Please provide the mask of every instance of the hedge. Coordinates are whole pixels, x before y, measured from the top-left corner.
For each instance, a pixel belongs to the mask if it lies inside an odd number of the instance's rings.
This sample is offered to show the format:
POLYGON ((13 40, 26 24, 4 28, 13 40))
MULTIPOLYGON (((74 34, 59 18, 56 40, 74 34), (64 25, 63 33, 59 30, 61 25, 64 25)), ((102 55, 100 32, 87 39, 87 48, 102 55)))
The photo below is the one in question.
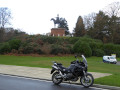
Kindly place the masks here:
POLYGON ((92 51, 88 43, 84 42, 80 42, 82 41, 80 40, 76 42, 73 47, 74 53, 80 54, 84 54, 87 58, 88 57, 92 56, 92 51))

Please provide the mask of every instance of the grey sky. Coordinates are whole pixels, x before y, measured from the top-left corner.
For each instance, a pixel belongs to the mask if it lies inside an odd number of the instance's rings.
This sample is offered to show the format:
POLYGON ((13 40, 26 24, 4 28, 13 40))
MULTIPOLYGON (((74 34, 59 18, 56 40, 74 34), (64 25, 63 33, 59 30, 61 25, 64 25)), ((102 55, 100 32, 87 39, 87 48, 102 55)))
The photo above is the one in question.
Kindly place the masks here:
POLYGON ((0 0, 0 7, 7 7, 11 9, 13 19, 12 22, 12 26, 15 28, 19 28, 26 32, 30 34, 41 34, 45 33, 50 32, 51 28, 55 26, 54 25, 52 21, 50 21, 51 18, 55 18, 59 13, 59 16, 65 18, 68 22, 69 28, 71 33, 75 25, 75 24, 79 15, 83 16, 86 15, 87 15, 93 12, 99 12, 97 11, 101 10, 107 6, 107 5, 113 3, 111 2, 119 1, 120 3, 120 0, 0 0))

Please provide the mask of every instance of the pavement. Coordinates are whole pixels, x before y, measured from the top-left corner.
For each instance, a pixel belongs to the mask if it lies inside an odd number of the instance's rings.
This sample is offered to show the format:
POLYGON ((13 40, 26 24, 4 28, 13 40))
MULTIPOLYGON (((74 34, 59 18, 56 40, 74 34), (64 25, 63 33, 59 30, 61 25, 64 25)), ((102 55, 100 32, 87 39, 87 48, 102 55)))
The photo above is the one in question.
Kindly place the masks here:
MULTIPOLYGON (((13 75, 22 76, 35 78, 44 79, 51 80, 51 75, 52 77, 51 73, 50 75, 51 69, 46 68, 42 68, 32 67, 20 66, 6 65, 0 65, 0 73, 13 75)), ((95 79, 98 78, 111 75, 112 74, 105 73, 101 73, 91 72, 89 73, 93 74, 93 76, 95 79)))
MULTIPOLYGON (((1 74, 5 74, 19 76, 27 77, 40 79, 45 80, 51 80, 51 76, 52 76, 50 73, 51 69, 45 68, 31 67, 22 66, 8 65, 0 65, 0 72, 1 74)), ((107 73, 102 73, 90 72, 88 72, 92 74, 95 79, 98 78, 108 76, 112 74, 107 73)), ((99 85, 95 85, 93 86, 100 87, 100 85, 99 85)), ((79 81, 77 81, 76 84, 79 84, 79 81)), ((118 86, 119 90, 120 90, 120 89, 118 86)), ((101 87, 103 87, 102 85, 101 87)))

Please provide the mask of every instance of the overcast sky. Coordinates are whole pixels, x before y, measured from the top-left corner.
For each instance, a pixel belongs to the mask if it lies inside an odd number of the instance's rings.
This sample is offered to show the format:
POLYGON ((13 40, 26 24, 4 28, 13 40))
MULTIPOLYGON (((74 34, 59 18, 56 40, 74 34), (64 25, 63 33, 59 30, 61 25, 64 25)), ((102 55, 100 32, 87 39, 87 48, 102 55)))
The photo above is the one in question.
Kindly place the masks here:
POLYGON ((69 27, 70 32, 72 32, 72 31, 75 26, 75 24, 77 21, 78 16, 80 15, 82 16, 87 15, 93 12, 95 12, 97 13, 98 11, 103 9, 108 5, 116 1, 118 2, 119 1, 120 3, 120 0, 0 0, 0 7, 7 7, 11 10, 13 19, 12 18, 11 24, 12 22, 12 27, 21 29, 22 30, 30 34, 41 34, 50 32, 51 28, 55 27, 54 26, 53 22, 49 20, 52 18, 55 18, 59 13, 59 16, 65 18, 67 20, 69 27))

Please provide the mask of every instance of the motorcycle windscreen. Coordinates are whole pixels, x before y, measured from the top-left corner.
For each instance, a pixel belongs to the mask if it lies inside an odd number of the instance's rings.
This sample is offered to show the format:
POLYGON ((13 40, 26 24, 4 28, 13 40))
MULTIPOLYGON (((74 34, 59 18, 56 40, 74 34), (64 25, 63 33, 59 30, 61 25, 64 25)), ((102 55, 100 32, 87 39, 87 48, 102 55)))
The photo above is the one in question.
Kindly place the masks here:
POLYGON ((85 57, 84 58, 84 54, 83 56, 82 54, 83 62, 87 68, 88 65, 87 64, 87 61, 85 57))

